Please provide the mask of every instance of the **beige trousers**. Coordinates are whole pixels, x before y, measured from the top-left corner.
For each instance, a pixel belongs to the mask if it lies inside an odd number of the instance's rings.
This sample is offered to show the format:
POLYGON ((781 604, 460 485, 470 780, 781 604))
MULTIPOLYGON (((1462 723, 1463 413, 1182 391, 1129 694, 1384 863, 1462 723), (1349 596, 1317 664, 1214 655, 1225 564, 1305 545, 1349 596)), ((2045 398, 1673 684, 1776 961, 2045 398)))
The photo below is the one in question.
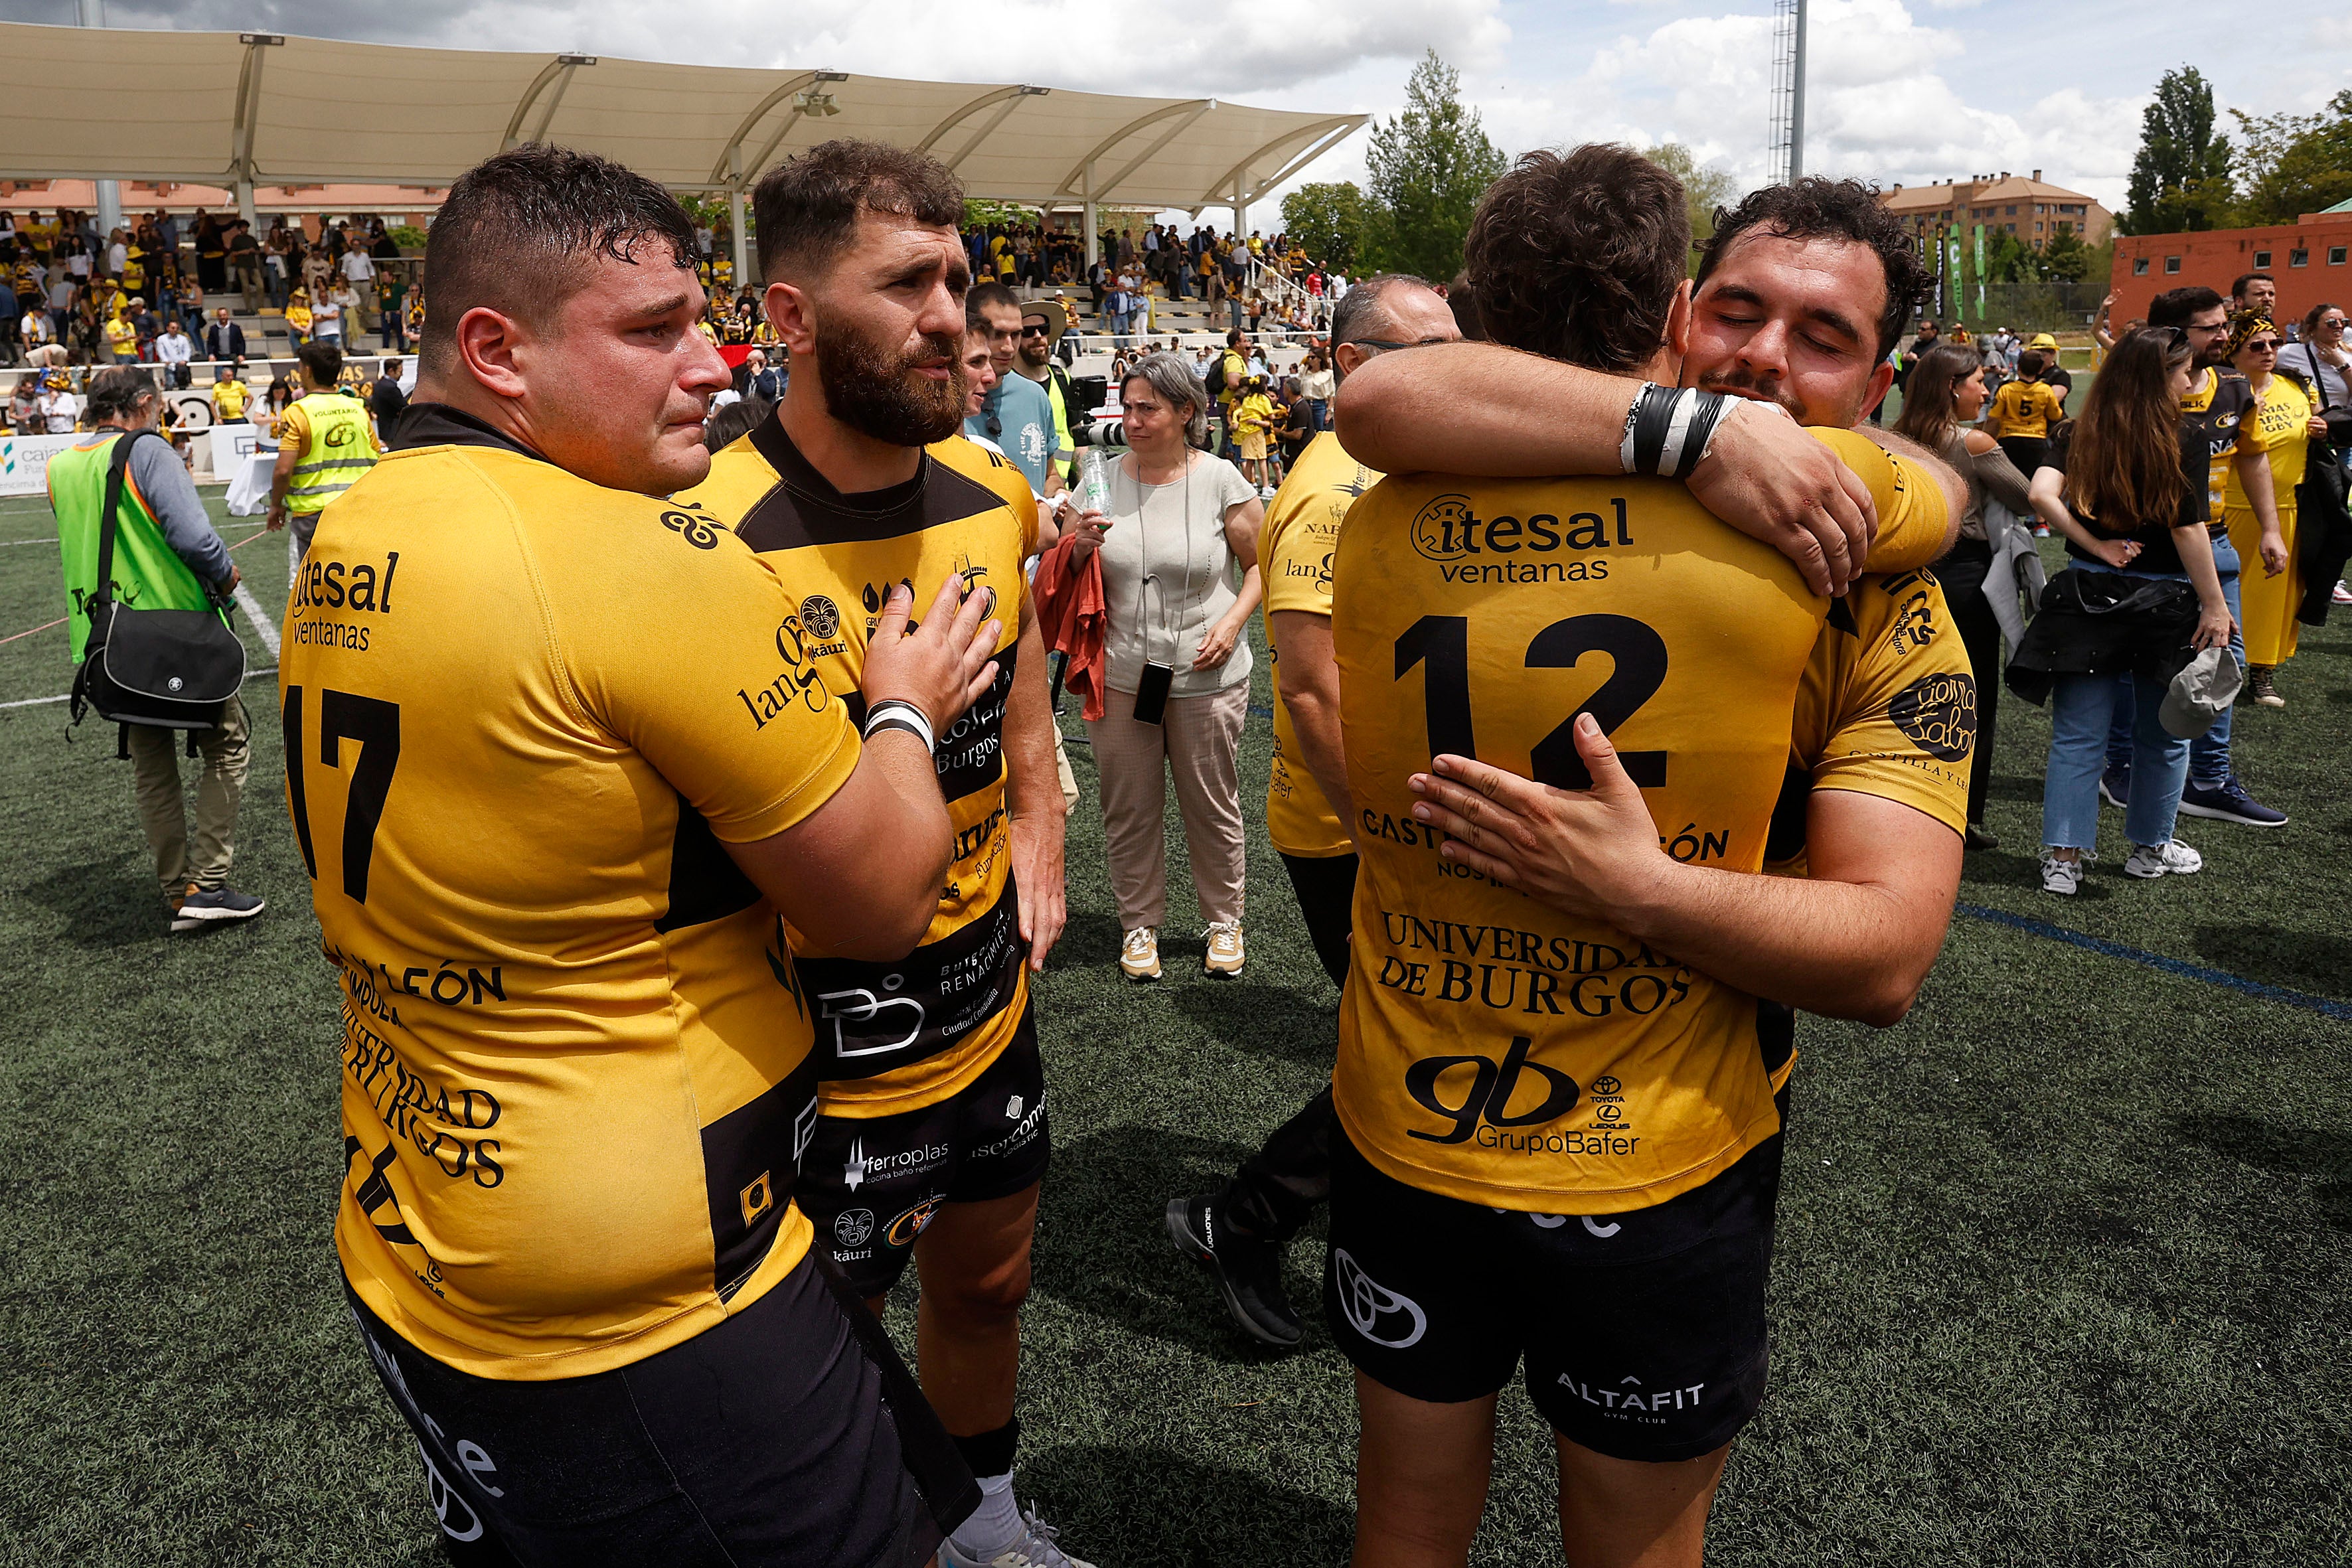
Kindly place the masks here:
POLYGON ((249 764, 249 720, 240 697, 227 702, 221 727, 196 735, 199 755, 193 846, 190 839, 179 764, 186 737, 183 731, 134 725, 129 729, 129 747, 134 769, 136 799, 142 824, 153 854, 159 883, 166 899, 184 894, 190 883, 207 892, 224 886, 233 859, 235 826, 249 764))
POLYGON ((1123 930, 1160 926, 1164 921, 1166 897, 1164 816, 1167 776, 1172 773, 1198 904, 1204 921, 1239 923, 1243 918, 1245 847, 1236 763, 1238 742, 1246 714, 1249 685, 1242 680, 1214 694, 1169 699, 1161 725, 1144 724, 1133 719, 1134 694, 1112 689, 1106 698, 1106 718, 1087 723, 1098 772, 1109 871, 1123 930))

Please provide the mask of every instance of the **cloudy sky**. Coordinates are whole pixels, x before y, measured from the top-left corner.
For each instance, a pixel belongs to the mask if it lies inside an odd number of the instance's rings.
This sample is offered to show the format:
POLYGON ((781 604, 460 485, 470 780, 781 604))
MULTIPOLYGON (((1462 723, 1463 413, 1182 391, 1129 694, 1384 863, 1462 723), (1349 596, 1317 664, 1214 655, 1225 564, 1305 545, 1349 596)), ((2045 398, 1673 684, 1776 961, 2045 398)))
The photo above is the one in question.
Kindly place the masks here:
MULTIPOLYGON (((877 75, 1041 84, 1101 91, 1214 96, 1276 107, 1392 113, 1412 61, 1430 46, 1461 68, 1466 93, 1506 151, 1601 139, 1684 142, 1748 184, 1765 176, 1770 57, 1770 0, 1317 0, 1303 5, 1253 0, 1195 0, 1165 9, 1076 0, 110 0, 110 23, 140 27, 250 28, 393 43, 590 53, 712 64, 832 68, 877 75)), ((1984 172, 2043 168, 2046 177, 2120 205, 2147 93, 2165 68, 2194 62, 2212 79, 2224 103, 2255 111, 2315 108, 2352 81, 2352 22, 2273 10, 2257 26, 2150 25, 2195 12, 2161 0, 1812 0, 1808 167, 1908 184, 1984 172)), ((73 0, 0 0, 0 18, 70 24, 73 0)), ((1306 178, 1360 177, 1362 135, 1329 153, 1306 178)))

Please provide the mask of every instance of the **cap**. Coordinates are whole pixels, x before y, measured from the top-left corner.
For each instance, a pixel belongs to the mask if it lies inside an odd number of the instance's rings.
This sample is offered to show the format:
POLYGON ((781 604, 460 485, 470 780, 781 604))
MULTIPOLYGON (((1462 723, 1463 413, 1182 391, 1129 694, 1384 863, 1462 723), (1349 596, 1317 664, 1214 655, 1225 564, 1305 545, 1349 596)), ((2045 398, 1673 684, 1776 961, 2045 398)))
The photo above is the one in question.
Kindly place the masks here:
POLYGON ((2202 735, 2231 708, 2243 683, 2243 670, 2226 646, 2215 646, 2197 653, 2173 680, 2158 709, 2161 727, 2175 738, 2188 740, 2202 735))
POLYGON ((1020 308, 1024 321, 1034 316, 1041 316, 1046 321, 1048 342, 1058 342, 1068 328, 1068 317, 1066 308, 1058 298, 1022 301, 1020 308))
POLYGON ((2028 348, 2038 351, 2055 351, 2060 347, 2053 335, 2047 332, 2036 333, 2030 341, 2028 348))

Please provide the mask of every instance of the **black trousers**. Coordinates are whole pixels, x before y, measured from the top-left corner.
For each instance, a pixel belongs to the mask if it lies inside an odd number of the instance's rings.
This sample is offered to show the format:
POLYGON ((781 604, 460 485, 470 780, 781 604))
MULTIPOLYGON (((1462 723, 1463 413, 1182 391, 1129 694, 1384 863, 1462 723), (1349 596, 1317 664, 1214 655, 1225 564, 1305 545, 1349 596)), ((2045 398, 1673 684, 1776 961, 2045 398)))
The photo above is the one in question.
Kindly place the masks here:
MULTIPOLYGON (((1331 1183, 1330 1146, 1336 1119, 1328 1082, 1244 1162, 1215 1200, 1230 1225, 1244 1234, 1286 1243, 1304 1226, 1316 1207, 1328 1201, 1331 1183)), ((1335 985, 1344 987, 1349 965, 1349 942, 1358 858, 1353 853, 1327 858, 1282 857, 1318 956, 1335 985)))
POLYGON ((2001 629, 1982 588, 1992 560, 1988 542, 1963 537, 1957 542, 1951 553, 1935 565, 1934 574, 1943 587, 1954 626, 1961 637, 1975 679, 1977 709, 1975 745, 1971 760, 1967 813, 1971 825, 1982 822, 1992 757, 1995 723, 2003 670, 2001 629))
MULTIPOLYGON (((2030 482, 2035 471, 2046 458, 2049 443, 2045 437, 1997 437, 1999 447, 2030 482)), ((2027 520, 2030 527, 2032 520, 2027 520)))

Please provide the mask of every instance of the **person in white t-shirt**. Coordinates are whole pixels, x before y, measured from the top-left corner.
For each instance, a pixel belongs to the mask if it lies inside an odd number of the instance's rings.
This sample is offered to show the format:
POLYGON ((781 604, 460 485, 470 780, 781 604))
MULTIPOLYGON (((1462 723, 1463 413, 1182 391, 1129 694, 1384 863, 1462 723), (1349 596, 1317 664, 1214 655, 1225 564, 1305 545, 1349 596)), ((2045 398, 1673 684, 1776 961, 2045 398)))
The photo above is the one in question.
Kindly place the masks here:
POLYGON ((365 331, 374 328, 374 280, 377 271, 373 259, 362 245, 355 243, 341 258, 341 276, 352 298, 343 300, 347 320, 352 323, 352 334, 355 342, 365 331))

